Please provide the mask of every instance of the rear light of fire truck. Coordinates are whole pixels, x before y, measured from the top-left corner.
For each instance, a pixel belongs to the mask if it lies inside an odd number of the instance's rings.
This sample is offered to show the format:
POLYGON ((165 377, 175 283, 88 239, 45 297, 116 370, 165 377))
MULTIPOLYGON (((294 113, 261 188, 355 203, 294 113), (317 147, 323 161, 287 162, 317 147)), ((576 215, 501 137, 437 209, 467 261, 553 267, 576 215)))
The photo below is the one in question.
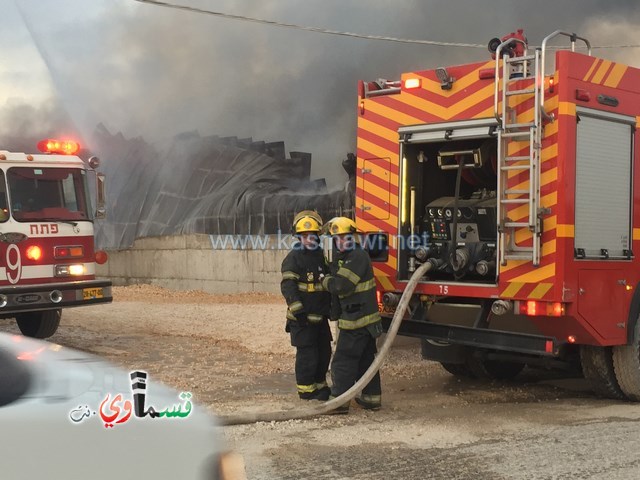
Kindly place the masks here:
POLYGON ((84 250, 82 246, 58 246, 54 248, 54 256, 56 259, 69 258, 80 258, 84 256, 84 250))
POLYGON ((530 300, 528 301, 515 301, 515 313, 528 316, 545 316, 560 317, 565 315, 565 304, 558 302, 546 302, 530 300))

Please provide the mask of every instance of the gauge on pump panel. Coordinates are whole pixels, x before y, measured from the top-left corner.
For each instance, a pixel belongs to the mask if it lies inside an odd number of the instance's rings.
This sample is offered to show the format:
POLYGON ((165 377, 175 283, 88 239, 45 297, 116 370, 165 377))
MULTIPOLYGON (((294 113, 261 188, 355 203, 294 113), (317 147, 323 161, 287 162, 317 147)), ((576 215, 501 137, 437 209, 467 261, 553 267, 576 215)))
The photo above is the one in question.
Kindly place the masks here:
POLYGON ((442 217, 443 213, 443 212, 442 208, 438 208, 437 213, 439 217, 442 217))
POLYGON ((456 213, 457 218, 460 219, 462 218, 462 210, 460 209, 458 209, 456 213))
POLYGON ((444 213, 446 218, 450 219, 451 217, 452 219, 452 210, 448 208, 444 210, 444 213))
POLYGON ((434 208, 428 208, 428 215, 431 217, 435 217, 436 211, 434 208))

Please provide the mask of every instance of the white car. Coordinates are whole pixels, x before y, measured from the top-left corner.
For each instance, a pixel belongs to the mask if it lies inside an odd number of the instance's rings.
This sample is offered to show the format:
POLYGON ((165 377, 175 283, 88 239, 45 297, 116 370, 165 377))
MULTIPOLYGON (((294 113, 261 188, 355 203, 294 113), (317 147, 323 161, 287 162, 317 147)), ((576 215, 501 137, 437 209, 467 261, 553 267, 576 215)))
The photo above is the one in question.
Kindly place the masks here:
POLYGON ((191 393, 172 390, 145 376, 145 372, 128 372, 91 355, 51 343, 15 335, 0 333, 0 479, 11 480, 45 478, 54 480, 91 479, 123 480, 128 479, 215 479, 224 480, 245 478, 242 458, 225 450, 222 430, 216 424, 215 419, 202 408, 191 405, 191 393))

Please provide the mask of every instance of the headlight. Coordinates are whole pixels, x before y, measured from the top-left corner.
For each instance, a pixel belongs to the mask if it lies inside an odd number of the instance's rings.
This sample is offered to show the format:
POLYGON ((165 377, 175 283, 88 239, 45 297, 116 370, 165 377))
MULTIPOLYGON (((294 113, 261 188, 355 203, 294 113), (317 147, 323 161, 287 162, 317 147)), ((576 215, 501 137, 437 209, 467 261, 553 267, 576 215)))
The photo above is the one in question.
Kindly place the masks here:
POLYGON ((80 276, 85 274, 85 268, 83 264, 70 264, 68 265, 55 265, 55 276, 59 277, 76 276, 80 276))

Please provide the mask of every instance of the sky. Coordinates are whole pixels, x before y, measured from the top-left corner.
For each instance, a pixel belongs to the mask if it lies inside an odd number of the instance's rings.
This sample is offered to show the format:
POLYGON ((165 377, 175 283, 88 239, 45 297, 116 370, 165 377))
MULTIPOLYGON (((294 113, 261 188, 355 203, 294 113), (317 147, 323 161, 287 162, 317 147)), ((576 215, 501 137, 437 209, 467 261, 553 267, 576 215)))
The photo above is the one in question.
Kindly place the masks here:
MULTIPOLYGON (((285 141, 287 150, 313 153, 312 178, 326 177, 331 186, 346 181, 339 163, 355 149, 357 80, 399 79, 402 72, 487 60, 489 55, 485 48, 434 47, 340 37, 250 23, 158 7, 129 0, 0 0, 3 23, 0 34, 0 135, 49 135, 75 131, 85 140, 100 122, 112 132, 156 142, 186 131, 196 130, 202 135, 251 137, 255 140, 285 141)), ((640 44, 640 2, 629 0, 540 0, 534 3, 505 0, 176 0, 177 3, 240 15, 358 33, 486 45, 490 39, 523 28, 531 44, 539 44, 544 36, 557 29, 575 32, 590 39, 594 45, 640 44)), ((640 67, 640 49, 599 49, 595 54, 640 67)))

